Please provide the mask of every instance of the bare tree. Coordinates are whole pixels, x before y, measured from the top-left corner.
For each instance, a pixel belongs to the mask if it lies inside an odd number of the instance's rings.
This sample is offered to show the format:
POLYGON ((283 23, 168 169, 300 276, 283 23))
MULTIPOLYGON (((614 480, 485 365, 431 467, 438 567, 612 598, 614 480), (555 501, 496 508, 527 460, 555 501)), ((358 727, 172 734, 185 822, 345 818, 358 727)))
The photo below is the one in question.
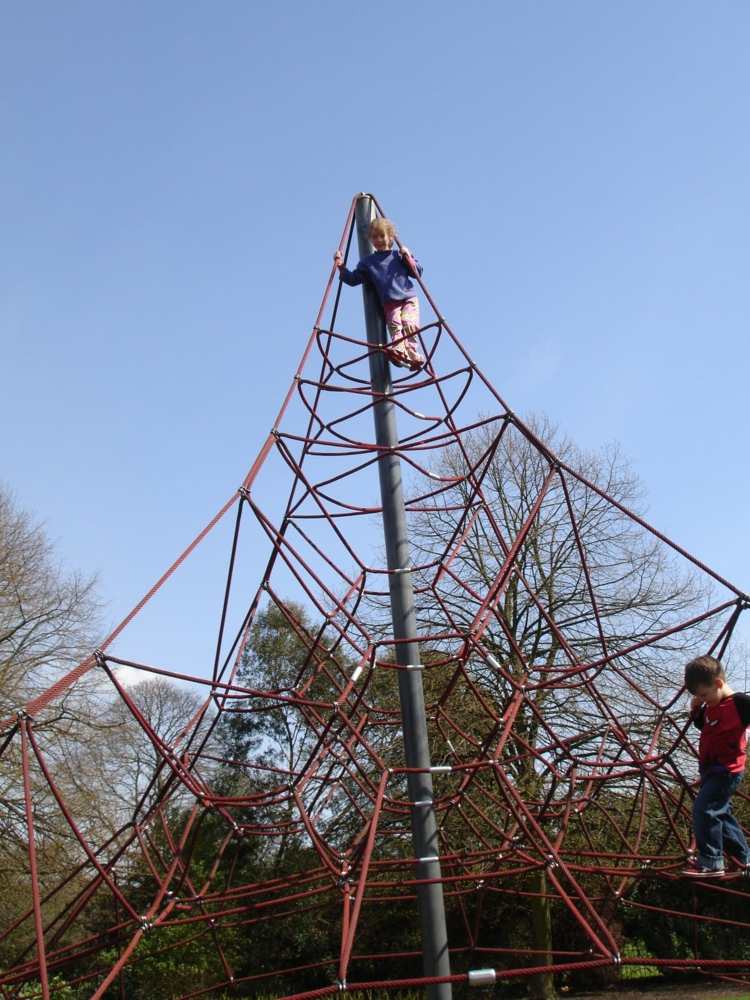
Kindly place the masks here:
MULTIPOLYGON (((0 488, 0 718, 4 718, 23 706, 24 702, 45 689, 59 674, 79 661, 94 645, 99 610, 95 597, 95 580, 76 573, 66 573, 56 564, 52 547, 43 530, 27 513, 18 509, 7 490, 0 488)), ((58 725, 66 716, 67 705, 53 707, 58 725)))
MULTIPOLYGON (((431 707, 433 756, 455 762, 472 759, 495 733, 492 715, 481 708, 481 699, 501 718, 522 686, 528 688, 503 754, 504 769, 553 840, 560 812, 555 801, 571 792, 563 781, 556 790, 552 766, 571 768, 560 740, 577 746, 579 758, 606 752, 615 758, 629 745, 647 745, 663 712, 662 706, 680 684, 679 670, 686 643, 697 644, 705 634, 698 625, 688 634, 664 634, 671 627, 706 608, 710 590, 692 568, 617 506, 643 512, 643 492, 637 478, 615 446, 591 454, 580 451, 543 417, 531 421, 531 437, 509 424, 500 437, 490 424, 444 452, 434 478, 454 484, 412 516, 412 559, 424 568, 416 573, 420 630, 424 634, 452 633, 443 646, 448 655, 462 636, 480 635, 462 669, 425 684, 437 692, 431 707), (557 458, 582 476, 565 474, 556 463, 557 458)), ((532 907, 531 922, 535 946, 551 953, 551 912, 543 894, 532 907)), ((535 996, 553 996, 551 975, 532 983, 535 996)), ((543 871, 537 891, 547 892, 543 871)))
MULTIPOLYGON (((162 797, 169 782, 169 805, 181 804, 181 786, 164 760, 163 747, 173 745, 190 721, 200 717, 192 735, 198 740, 210 723, 211 712, 199 713, 200 699, 194 692, 162 679, 137 684, 126 691, 134 712, 98 668, 83 676, 29 720, 34 743, 28 751, 39 881, 45 904, 45 919, 53 923, 95 874, 77 832, 94 853, 108 841, 112 845, 98 857, 105 863, 132 835, 133 823, 142 819, 162 797), (38 749, 44 768, 31 750, 38 749), (67 821, 66 808, 77 830, 67 821)), ((13 720, 22 709, 96 648, 98 617, 94 580, 61 570, 43 530, 15 506, 8 492, 0 492, 0 719, 11 720, 0 738, 0 933, 29 910, 29 842, 21 777, 20 734, 13 720)), ((0 958, 22 954, 33 938, 33 922, 28 915, 11 935, 0 942, 0 958)))
MULTIPOLYGON (((84 798, 87 789, 100 789, 103 794, 91 796, 89 819, 99 836, 110 837, 125 825, 147 814, 153 805, 161 801, 167 786, 175 784, 173 772, 165 762, 164 748, 181 750, 180 738, 193 718, 199 715, 201 732, 208 727, 212 713, 198 713, 203 703, 195 692, 163 678, 143 680, 127 689, 127 695, 135 709, 137 716, 119 694, 101 707, 98 722, 96 739, 86 743, 75 743, 69 749, 66 759, 67 782, 84 798)), ((170 791, 170 804, 177 805, 185 797, 170 791)), ((201 765, 202 776, 206 777, 210 768, 201 765)), ((201 735, 191 731, 195 740, 201 735)))
MULTIPOLYGON (((42 528, 25 512, 18 508, 8 490, 0 487, 0 720, 14 719, 23 708, 94 647, 99 611, 95 595, 95 580, 76 573, 66 573, 55 561, 53 549, 42 528)), ((18 733, 11 728, 0 735, 0 927, 28 906, 28 851, 20 768, 18 733)), ((61 749, 70 740, 81 739, 91 719, 95 717, 96 681, 86 680, 49 705, 34 722, 35 733, 44 746, 49 767, 60 779, 61 749)), ((52 881, 69 863, 76 852, 70 832, 38 767, 32 769, 35 826, 40 840, 40 875, 44 885, 52 881)))

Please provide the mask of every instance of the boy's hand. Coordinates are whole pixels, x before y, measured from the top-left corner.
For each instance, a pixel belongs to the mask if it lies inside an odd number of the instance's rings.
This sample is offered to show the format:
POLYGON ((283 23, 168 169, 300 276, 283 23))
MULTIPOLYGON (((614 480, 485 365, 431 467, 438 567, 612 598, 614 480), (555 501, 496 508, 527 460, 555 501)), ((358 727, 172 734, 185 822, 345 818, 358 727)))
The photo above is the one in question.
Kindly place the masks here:
POLYGON ((691 716, 695 715, 698 711, 703 703, 703 699, 698 696, 694 696, 691 698, 689 710, 691 716))
POLYGON ((334 262, 337 267, 341 267, 343 264, 343 255, 340 250, 337 250, 334 255, 334 262))

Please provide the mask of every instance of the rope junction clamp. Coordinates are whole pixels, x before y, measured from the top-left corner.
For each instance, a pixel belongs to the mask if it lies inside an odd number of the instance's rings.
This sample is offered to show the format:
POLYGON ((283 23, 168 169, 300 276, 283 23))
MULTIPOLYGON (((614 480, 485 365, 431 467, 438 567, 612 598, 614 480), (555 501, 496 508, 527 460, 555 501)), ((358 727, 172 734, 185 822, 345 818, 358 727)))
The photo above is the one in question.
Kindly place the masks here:
POLYGON ((497 980, 495 969, 486 969, 470 970, 467 975, 469 986, 476 987, 494 985, 497 980))

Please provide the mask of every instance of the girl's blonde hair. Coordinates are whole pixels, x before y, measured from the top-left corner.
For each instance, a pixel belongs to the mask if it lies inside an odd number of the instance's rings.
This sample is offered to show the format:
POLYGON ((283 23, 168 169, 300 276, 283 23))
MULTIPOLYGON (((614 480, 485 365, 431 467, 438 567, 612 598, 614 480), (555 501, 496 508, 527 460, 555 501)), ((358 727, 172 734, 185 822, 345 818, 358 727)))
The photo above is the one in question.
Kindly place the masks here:
POLYGON ((392 240, 396 237, 396 227, 392 221, 383 217, 374 219, 370 224, 369 229, 369 235, 380 234, 384 234, 392 240))

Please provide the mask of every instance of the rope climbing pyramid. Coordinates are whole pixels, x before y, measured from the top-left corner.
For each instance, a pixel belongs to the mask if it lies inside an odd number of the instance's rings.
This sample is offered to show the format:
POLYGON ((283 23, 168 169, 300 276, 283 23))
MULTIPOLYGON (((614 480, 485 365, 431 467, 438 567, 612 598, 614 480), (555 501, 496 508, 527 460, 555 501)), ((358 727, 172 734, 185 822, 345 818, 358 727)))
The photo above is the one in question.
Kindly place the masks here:
MULTIPOLYGON (((617 458, 596 467, 552 450, 543 425, 523 422, 474 363, 414 271, 430 315, 417 334, 425 363, 416 370, 391 367, 382 317, 366 288, 364 329, 359 294, 342 288, 333 267, 305 350, 279 414, 241 486, 123 622, 89 657, 1 725, 0 757, 17 766, 16 799, 27 856, 28 907, 10 915, 0 945, 13 958, 0 973, 0 997, 52 997, 61 976, 82 997, 138 996, 138 975, 170 956, 169 997, 277 996, 297 1000, 372 989, 421 988, 434 998, 532 976, 592 976, 640 965, 743 979, 750 974, 749 885, 740 875, 695 885, 680 874, 693 849, 691 813, 698 759, 681 688, 684 661, 700 653, 735 658, 747 595, 655 529, 629 507, 629 483, 617 478, 617 458), (152 768, 122 822, 105 837, 64 789, 47 720, 66 697, 93 676, 121 706, 153 756, 152 768), (222 579, 213 600, 216 630, 186 663, 141 656, 137 621, 216 537, 224 546, 222 579), (124 667, 141 678, 168 679, 195 698, 176 732, 166 734, 124 677, 124 667), (66 852, 54 853, 37 819, 43 801, 66 830, 66 852)), ((366 250, 368 219, 384 215, 374 196, 353 198, 338 248, 350 260, 354 238, 366 250)), ((748 801, 740 793, 736 812, 749 821, 748 801)))

